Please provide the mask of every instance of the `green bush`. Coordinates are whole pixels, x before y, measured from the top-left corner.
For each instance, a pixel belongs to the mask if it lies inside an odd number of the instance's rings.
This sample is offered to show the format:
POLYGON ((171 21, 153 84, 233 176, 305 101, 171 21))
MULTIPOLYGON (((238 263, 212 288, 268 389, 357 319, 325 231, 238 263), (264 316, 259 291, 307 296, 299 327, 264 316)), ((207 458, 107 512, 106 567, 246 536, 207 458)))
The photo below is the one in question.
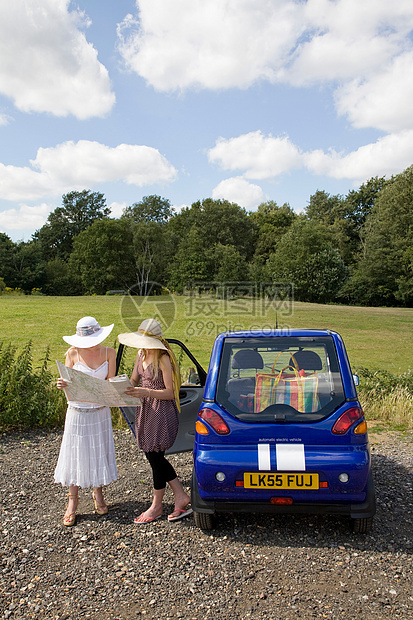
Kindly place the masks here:
POLYGON ((360 366, 356 371, 360 379, 360 386, 364 393, 373 394, 378 397, 386 395, 397 389, 404 388, 413 396, 413 374, 410 369, 399 375, 395 375, 385 370, 370 371, 366 368, 360 366))
POLYGON ((53 375, 48 369, 49 357, 49 347, 46 350, 40 367, 34 369, 32 363, 32 344, 30 340, 18 355, 16 346, 0 342, 0 428, 4 429, 15 428, 29 428, 62 425, 66 404, 64 392, 57 389, 53 375))
POLYGON ((365 368, 358 368, 357 373, 360 379, 360 384, 358 390, 361 403, 367 418, 371 420, 379 420, 399 429, 409 430, 413 430, 413 374, 410 369, 406 372, 399 375, 395 375, 385 370, 370 371, 365 368))

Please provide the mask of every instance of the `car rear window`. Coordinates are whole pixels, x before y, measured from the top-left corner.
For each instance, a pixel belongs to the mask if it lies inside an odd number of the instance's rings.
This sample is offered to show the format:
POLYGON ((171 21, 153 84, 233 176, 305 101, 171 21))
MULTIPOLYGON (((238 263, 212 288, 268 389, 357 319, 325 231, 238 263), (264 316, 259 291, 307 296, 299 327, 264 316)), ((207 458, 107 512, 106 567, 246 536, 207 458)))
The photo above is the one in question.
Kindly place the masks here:
POLYGON ((224 342, 220 365, 216 395, 216 401, 235 417, 245 422, 312 422, 320 420, 331 414, 345 399, 336 350, 331 337, 282 337, 263 338, 227 338, 224 342))

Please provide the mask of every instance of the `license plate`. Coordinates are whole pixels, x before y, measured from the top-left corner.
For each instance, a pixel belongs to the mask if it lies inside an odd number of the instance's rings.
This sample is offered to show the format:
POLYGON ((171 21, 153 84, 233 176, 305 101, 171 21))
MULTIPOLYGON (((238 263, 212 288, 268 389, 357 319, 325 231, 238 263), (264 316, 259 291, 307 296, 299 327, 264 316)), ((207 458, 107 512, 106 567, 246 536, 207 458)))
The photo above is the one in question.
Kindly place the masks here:
POLYGON ((253 488, 306 490, 319 489, 319 478, 318 474, 312 473, 268 473, 248 472, 244 474, 244 488, 254 489, 253 488))

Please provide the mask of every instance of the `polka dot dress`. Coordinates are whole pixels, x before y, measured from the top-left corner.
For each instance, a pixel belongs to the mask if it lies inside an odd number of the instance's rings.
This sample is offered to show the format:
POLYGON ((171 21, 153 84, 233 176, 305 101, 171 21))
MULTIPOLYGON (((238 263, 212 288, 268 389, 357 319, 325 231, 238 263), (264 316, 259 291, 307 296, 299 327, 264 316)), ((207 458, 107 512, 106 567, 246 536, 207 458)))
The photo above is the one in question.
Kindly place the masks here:
MULTIPOLYGON (((161 400, 154 398, 146 398, 141 398, 141 405, 137 407, 136 414, 136 434, 138 446, 145 452, 154 452, 165 451, 173 445, 177 435, 179 422, 178 415, 178 410, 174 400, 161 400)), ((162 372, 160 368, 156 378, 152 378, 151 364, 144 370, 141 357, 139 359, 137 369, 140 379, 140 387, 156 390, 165 389, 162 372)))

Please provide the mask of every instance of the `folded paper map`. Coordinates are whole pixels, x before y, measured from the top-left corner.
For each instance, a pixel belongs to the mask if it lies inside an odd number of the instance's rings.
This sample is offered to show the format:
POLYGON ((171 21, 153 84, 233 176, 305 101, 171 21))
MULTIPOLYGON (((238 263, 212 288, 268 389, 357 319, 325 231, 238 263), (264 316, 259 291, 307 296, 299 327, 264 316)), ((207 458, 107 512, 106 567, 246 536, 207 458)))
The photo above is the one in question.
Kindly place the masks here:
POLYGON ((91 403, 112 407, 131 406, 135 406, 140 405, 140 399, 129 396, 124 393, 127 388, 132 386, 126 374, 112 378, 108 381, 93 377, 72 368, 68 367, 56 360, 61 378, 67 382, 67 386, 64 389, 68 401, 91 403))

